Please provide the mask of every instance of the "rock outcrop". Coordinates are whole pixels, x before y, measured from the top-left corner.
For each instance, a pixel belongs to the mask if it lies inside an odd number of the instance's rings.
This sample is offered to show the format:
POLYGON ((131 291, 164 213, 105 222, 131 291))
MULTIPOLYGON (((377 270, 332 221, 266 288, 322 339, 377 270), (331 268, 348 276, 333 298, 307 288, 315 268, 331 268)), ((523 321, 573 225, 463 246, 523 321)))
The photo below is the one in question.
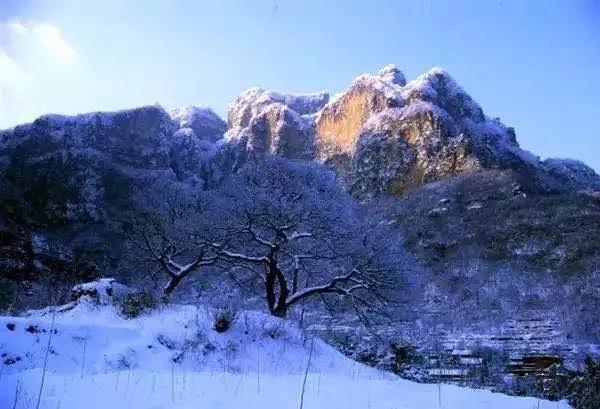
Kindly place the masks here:
POLYGON ((117 199, 120 194, 117 190, 127 188, 120 180, 135 170, 157 171, 169 169, 169 140, 177 128, 166 112, 158 107, 144 107, 132 110, 110 113, 94 113, 70 117, 54 115, 44 116, 27 125, 22 125, 0 133, 0 169, 3 173, 2 188, 10 196, 17 195, 26 199, 37 214, 37 219, 50 224, 81 220, 100 220, 103 216, 104 202, 113 198, 117 199))
POLYGON ((173 111, 170 115, 159 106, 148 106, 129 110, 106 113, 93 113, 74 116, 46 115, 31 123, 0 132, 0 170, 4 176, 0 184, 5 197, 17 194, 28 201, 35 209, 37 219, 49 224, 86 220, 97 221, 104 217, 107 206, 114 205, 127 196, 124 191, 129 188, 133 180, 155 175, 181 179, 193 173, 196 177, 204 160, 216 150, 215 143, 221 139, 227 125, 210 110, 191 107, 173 111))
POLYGON ((391 67, 386 67, 377 74, 360 76, 341 97, 323 109, 317 119, 317 143, 319 160, 330 163, 344 174, 352 192, 360 196, 382 193, 402 193, 432 181, 448 178, 464 172, 493 168, 526 170, 537 166, 538 159, 519 147, 513 129, 505 126, 498 120, 487 117, 469 95, 443 69, 435 68, 407 84, 391 67))
POLYGON ((348 89, 329 102, 326 94, 295 96, 284 95, 255 88, 240 95, 230 106, 227 137, 240 143, 252 154, 276 154, 297 159, 312 159, 334 167, 352 192, 360 198, 383 193, 403 194, 429 182, 449 178, 461 173, 485 169, 508 169, 517 170, 534 178, 556 182, 565 176, 553 167, 553 176, 549 176, 550 166, 543 166, 537 157, 520 148, 513 129, 504 125, 497 119, 486 116, 481 108, 456 82, 446 71, 437 67, 407 83, 403 73, 392 65, 388 65, 375 74, 364 74, 355 79, 348 89))
POLYGON ((288 95, 270 92, 257 88, 253 88, 243 93, 230 105, 228 113, 228 123, 229 129, 226 135, 228 140, 242 143, 252 155, 275 154, 284 156, 289 158, 311 160, 314 156, 314 128, 311 116, 328 102, 328 94, 323 93, 300 95, 288 95))
POLYGON ((116 304, 128 295, 134 293, 134 290, 120 283, 116 280, 112 278, 102 278, 95 281, 75 285, 71 290, 70 298, 73 303, 88 302, 97 305, 114 305, 116 304))
POLYGON ((169 113, 172 119, 177 123, 179 128, 187 133, 191 130, 197 139, 207 141, 213 143, 222 138, 227 129, 227 124, 216 114, 210 108, 203 108, 192 106, 172 109, 169 113))
POLYGON ((317 115, 315 123, 316 133, 317 159, 322 162, 330 163, 339 170, 345 171, 349 160, 354 154, 362 128, 371 116, 388 108, 400 106, 401 102, 399 98, 400 85, 387 80, 390 76, 386 73, 382 76, 362 75, 353 82, 348 90, 341 94, 333 101, 324 107, 322 111, 317 115))

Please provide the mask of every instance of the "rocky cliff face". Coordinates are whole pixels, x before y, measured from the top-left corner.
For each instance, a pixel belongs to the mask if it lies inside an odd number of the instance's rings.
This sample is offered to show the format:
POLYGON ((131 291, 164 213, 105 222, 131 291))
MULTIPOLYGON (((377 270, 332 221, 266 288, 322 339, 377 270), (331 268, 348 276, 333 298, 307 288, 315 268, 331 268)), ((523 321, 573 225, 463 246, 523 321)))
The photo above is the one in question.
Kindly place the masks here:
POLYGON ((446 72, 440 69, 434 69, 402 87, 398 87, 394 93, 397 107, 389 107, 371 116, 360 130, 355 150, 350 157, 350 187, 359 195, 378 193, 403 193, 429 182, 449 178, 464 172, 471 172, 479 169, 508 168, 525 170, 536 166, 537 160, 534 156, 520 149, 512 129, 506 127, 497 120, 486 117, 481 109, 456 83, 446 72), (401 157, 400 167, 394 157, 401 157), (374 151, 379 153, 374 158, 374 151))
POLYGON ((0 135, 1 145, 0 150, 3 178, 2 183, 5 190, 26 200, 38 215, 37 219, 46 224, 60 224, 77 220, 97 220, 103 217, 103 203, 113 196, 119 196, 112 190, 124 186, 116 182, 118 178, 135 169, 158 171, 169 167, 169 139, 177 128, 163 109, 147 107, 134 110, 111 114, 101 113, 81 115, 76 117, 50 116, 41 117, 31 124, 19 126, 0 135))
POLYGON ((255 155, 272 154, 278 154, 289 158, 311 160, 314 156, 314 124, 311 116, 328 102, 328 95, 324 93, 301 95, 285 95, 254 88, 243 93, 230 105, 228 115, 228 123, 229 129, 226 135, 227 140, 243 143, 248 151, 255 155))
POLYGON ((339 173, 352 193, 362 198, 384 193, 402 194, 430 182, 450 178, 462 173, 485 169, 507 169, 519 171, 549 188, 595 188, 600 178, 581 165, 550 160, 542 162, 535 156, 519 147, 514 130, 504 125, 497 119, 486 116, 481 108, 455 81, 445 70, 435 68, 407 83, 402 73, 395 66, 386 66, 375 75, 367 74, 359 76, 348 89, 329 102, 324 94, 292 97, 255 89, 245 92, 230 106, 228 138, 244 142, 248 150, 260 154, 278 154, 292 158, 312 159, 333 166, 339 173))
POLYGON ((339 170, 344 169, 344 165, 355 152, 362 128, 371 116, 388 108, 397 107, 399 103, 397 92, 404 82, 403 76, 398 72, 401 77, 401 83, 394 82, 395 76, 386 71, 381 75, 364 75, 357 78, 351 85, 349 89, 340 95, 323 109, 316 118, 317 140, 317 157, 320 161, 333 163, 339 170))
POLYGON ((227 129, 227 124, 216 114, 210 108, 203 108, 192 106, 182 108, 178 108, 174 109, 169 112, 171 117, 176 123, 180 130, 186 131, 186 133, 193 132, 195 138, 213 143, 222 138, 227 129))

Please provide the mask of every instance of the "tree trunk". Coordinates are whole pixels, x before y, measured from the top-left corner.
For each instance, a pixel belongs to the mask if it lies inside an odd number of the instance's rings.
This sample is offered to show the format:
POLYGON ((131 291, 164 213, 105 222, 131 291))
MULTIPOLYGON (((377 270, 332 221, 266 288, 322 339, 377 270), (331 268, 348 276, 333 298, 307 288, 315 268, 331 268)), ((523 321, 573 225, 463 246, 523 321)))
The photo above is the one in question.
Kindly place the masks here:
POLYGON ((163 291, 166 296, 170 296, 185 276, 186 275, 175 275, 177 276, 172 276, 169 282, 163 291))
POLYGON ((274 313, 275 305, 275 289, 274 291, 275 283, 275 276, 271 270, 270 266, 268 265, 265 280, 265 284, 266 298, 268 306, 269 312, 274 313))
POLYGON ((267 302, 272 315, 279 317, 285 317, 287 313, 287 299, 289 295, 289 290, 287 287, 287 282, 283 273, 279 268, 277 264, 276 249, 269 254, 265 283, 267 302), (276 286, 278 286, 276 294, 276 286))
POLYGON ((287 301, 289 294, 289 290, 287 287, 287 282, 281 270, 277 269, 277 280, 279 284, 279 293, 278 298, 277 305, 275 309, 277 317, 284 317, 287 313, 288 308, 287 301))

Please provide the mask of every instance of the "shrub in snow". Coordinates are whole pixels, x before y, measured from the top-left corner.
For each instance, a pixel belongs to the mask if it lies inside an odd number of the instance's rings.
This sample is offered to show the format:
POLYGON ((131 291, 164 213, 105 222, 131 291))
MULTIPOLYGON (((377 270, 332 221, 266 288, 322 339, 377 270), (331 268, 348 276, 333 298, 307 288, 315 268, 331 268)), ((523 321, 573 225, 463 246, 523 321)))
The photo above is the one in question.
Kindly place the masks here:
POLYGON ((214 330, 220 333, 226 332, 232 325, 236 318, 236 313, 234 310, 225 308, 227 309, 218 309, 214 314, 214 324, 213 326, 214 330))
POLYGON ((566 388, 566 393, 564 393, 565 389, 564 385, 559 389, 560 397, 568 396, 569 403, 578 409, 597 409, 600 405, 600 361, 595 361, 589 357, 585 361, 585 370, 582 372, 571 373, 570 384, 566 388))
POLYGON ((482 387, 506 384, 504 377, 506 368, 509 362, 509 356, 507 352, 503 350, 499 350, 491 348, 483 348, 476 352, 482 359, 481 365, 473 368, 472 373, 471 385, 477 387, 482 387))
POLYGON ((151 310, 155 308, 157 303, 156 299, 150 294, 141 290, 140 292, 131 293, 126 295, 123 299, 120 305, 120 311, 122 316, 129 319, 137 317, 147 310, 151 310))
POLYGON ((169 350, 173 350, 177 348, 177 346, 175 342, 171 339, 163 334, 159 334, 156 338, 157 342, 169 350))
POLYGON ((230 361, 234 359, 239 354, 240 348, 240 344, 238 341, 234 340, 228 340, 224 347, 224 354, 227 361, 230 361))

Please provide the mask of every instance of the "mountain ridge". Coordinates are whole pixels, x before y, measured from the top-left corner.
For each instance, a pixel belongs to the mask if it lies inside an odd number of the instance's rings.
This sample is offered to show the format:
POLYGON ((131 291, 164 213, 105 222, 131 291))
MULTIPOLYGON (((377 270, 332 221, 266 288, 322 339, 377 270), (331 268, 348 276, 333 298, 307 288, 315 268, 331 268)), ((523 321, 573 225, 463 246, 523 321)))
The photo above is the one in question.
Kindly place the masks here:
POLYGON ((255 154, 274 153, 293 158, 311 159, 331 166, 338 171, 358 196, 386 193, 401 193, 424 184, 478 169, 518 169, 540 179, 540 185, 546 188, 572 188, 596 190, 600 187, 600 178, 592 169, 581 163, 576 166, 557 165, 557 159, 542 160, 519 146, 514 129, 503 124, 498 119, 486 116, 481 108, 445 70, 435 67, 408 83, 396 66, 388 65, 375 74, 364 74, 357 77, 346 90, 332 98, 318 110, 302 114, 297 112, 280 97, 277 101, 264 97, 269 91, 251 89, 230 105, 228 139, 245 141, 247 150, 255 154), (247 114, 245 121, 235 121, 239 111, 247 114), (384 166, 376 166, 375 161, 385 161, 384 166), (276 109, 281 114, 272 114, 276 109))
POLYGON ((210 144, 239 143, 251 154, 276 154, 295 159, 313 160, 330 165, 338 171, 358 197, 384 193, 400 193, 426 183, 477 169, 518 169, 533 172, 545 188, 600 190, 600 176, 584 163, 571 159, 548 158, 544 160, 519 147, 513 128, 505 126, 498 119, 486 116, 481 108, 446 70, 436 66, 409 82, 394 64, 384 66, 375 74, 362 74, 355 78, 346 90, 332 98, 325 92, 306 94, 284 94, 255 87, 241 93, 228 107, 227 123, 210 109, 192 106, 168 110, 156 105, 111 112, 94 112, 71 116, 51 114, 42 116, 29 124, 18 125, 0 132, 2 143, 10 143, 11 133, 17 135, 28 127, 34 129, 44 122, 56 132, 62 127, 80 124, 87 126, 109 125, 113 118, 153 109, 158 116, 166 114, 170 119, 163 123, 172 130, 165 132, 164 139, 176 138, 189 149, 212 151, 210 144), (373 161, 383 161, 385 166, 374 166, 373 161))

